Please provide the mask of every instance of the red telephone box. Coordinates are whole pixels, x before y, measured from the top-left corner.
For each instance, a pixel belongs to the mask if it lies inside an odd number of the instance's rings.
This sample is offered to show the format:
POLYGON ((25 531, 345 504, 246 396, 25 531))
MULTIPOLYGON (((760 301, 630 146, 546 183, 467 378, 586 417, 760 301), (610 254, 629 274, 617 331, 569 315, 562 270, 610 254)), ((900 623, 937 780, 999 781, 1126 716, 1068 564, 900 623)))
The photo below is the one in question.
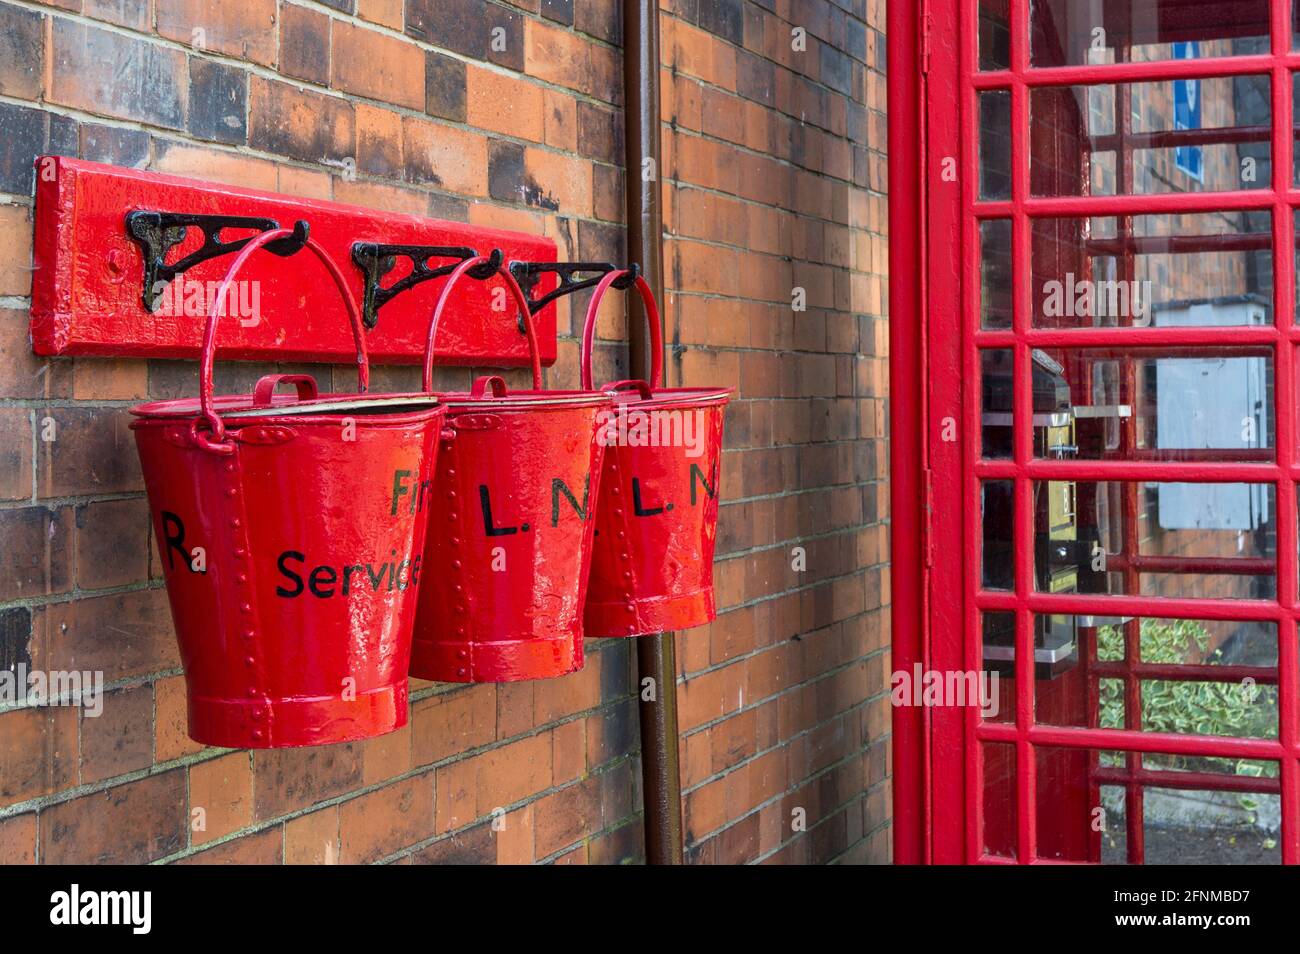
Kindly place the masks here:
POLYGON ((1300 727, 1297 723, 1297 509, 1295 231, 1300 198, 1294 162, 1300 75, 1300 15, 1287 0, 932 0, 890 4, 891 395, 894 672, 976 677, 992 693, 979 703, 895 706, 895 859, 901 862, 1300 862, 1300 727))

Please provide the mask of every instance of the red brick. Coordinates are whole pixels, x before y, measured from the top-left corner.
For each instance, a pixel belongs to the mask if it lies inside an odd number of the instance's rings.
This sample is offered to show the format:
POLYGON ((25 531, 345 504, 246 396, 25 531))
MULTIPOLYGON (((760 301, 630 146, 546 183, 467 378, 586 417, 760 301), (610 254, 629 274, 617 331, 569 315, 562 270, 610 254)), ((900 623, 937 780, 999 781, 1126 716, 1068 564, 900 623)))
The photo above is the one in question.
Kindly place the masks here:
POLYGON ((357 0, 356 15, 362 19, 388 27, 398 31, 403 30, 404 12, 404 0, 357 0))
POLYGON ((187 865, 208 865, 215 864, 238 865, 272 865, 281 863, 283 835, 279 825, 262 831, 243 836, 179 860, 176 864, 187 865))
POLYGON ((168 0, 156 5, 156 26, 159 34, 201 50, 221 53, 270 67, 275 62, 276 0, 241 0, 237 3, 213 3, 208 0, 168 0))
POLYGON ((274 190, 277 182, 277 170, 275 164, 267 160, 228 151, 185 143, 167 142, 157 144, 151 170, 198 179, 266 190, 274 190))
MULTIPOLYGON (((27 297, 31 294, 32 270, 32 241, 33 229, 31 208, 24 205, 0 205, 0 284, 0 296, 27 297)), ((5 376, 0 378, 0 382, 15 380, 26 372, 18 369, 5 369, 5 376)), ((7 310, 3 313, 5 323, 9 325, 15 312, 7 310)), ((6 348, 13 347, 6 342, 6 348)))
POLYGON ((297 817, 285 823, 284 860, 286 864, 339 864, 339 811, 337 805, 326 808, 297 817))
POLYGON ((544 858, 581 840, 584 834, 600 827, 599 780, 593 777, 541 798, 534 804, 535 850, 537 858, 544 858))
POLYGON ((487 196, 487 140, 483 136, 411 117, 405 117, 403 127, 404 150, 408 181, 431 184, 444 190, 475 196, 487 196))
POLYGON ((223 837, 249 825, 252 821, 253 779, 249 753, 237 752, 230 755, 192 765, 189 769, 189 797, 191 844, 198 845, 223 837))
POLYGON ((155 739, 154 746, 156 762, 163 763, 202 751, 206 747, 188 737, 187 730, 186 690, 184 676, 176 676, 158 680, 155 684, 155 739))
POLYGON ((130 414, 124 410, 110 410, 86 407, 54 407, 37 410, 37 478, 40 497, 56 497, 77 494, 133 492, 143 490, 143 482, 133 436, 129 430, 130 414))
POLYGON ((0 865, 26 865, 35 864, 36 860, 37 825, 35 812, 30 812, 0 820, 0 865))
POLYGON ((544 88, 538 85, 522 82, 518 78, 483 68, 468 66, 466 78, 467 121, 472 126, 535 142, 543 142, 546 117, 544 88))
POLYGON ((490 743, 495 739, 496 714, 494 686, 478 685, 434 696, 414 703, 411 714, 413 757, 414 766, 422 766, 443 760, 458 753, 490 743))
POLYGON ((434 821, 433 775, 428 773, 380 789, 344 803, 339 807, 340 825, 341 862, 347 864, 370 863, 432 836, 434 821))
POLYGON ((359 103, 356 107, 357 143, 357 167, 362 172, 390 178, 400 178, 403 170, 403 145, 402 116, 394 111, 359 103))
POLYGON ((83 796, 46 808, 40 814, 41 861, 48 864, 137 864, 152 861, 179 851, 186 843, 184 771, 172 771, 83 796))
POLYGON ((425 102, 425 54, 415 43, 335 19, 332 23, 332 38, 333 48, 331 86, 355 95, 416 109, 423 109, 425 102))

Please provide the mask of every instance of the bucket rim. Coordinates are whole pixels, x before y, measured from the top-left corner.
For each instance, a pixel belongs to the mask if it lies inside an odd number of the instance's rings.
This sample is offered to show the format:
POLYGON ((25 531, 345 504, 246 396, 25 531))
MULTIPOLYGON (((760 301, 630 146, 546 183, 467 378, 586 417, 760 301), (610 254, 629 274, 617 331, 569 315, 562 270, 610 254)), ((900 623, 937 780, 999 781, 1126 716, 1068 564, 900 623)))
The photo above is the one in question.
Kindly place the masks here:
POLYGON ((500 397, 475 397, 469 392, 435 392, 434 396, 449 409, 502 410, 547 409, 565 407, 597 407, 608 406, 611 402, 611 395, 602 391, 568 390, 511 390, 508 394, 500 397))
POLYGON ((712 406, 725 406, 736 393, 736 389, 728 387, 681 387, 667 388, 661 387, 653 389, 651 398, 643 398, 636 390, 620 391, 606 391, 614 400, 615 406, 632 405, 644 409, 656 409, 673 407, 712 406))
MULTIPOLYGON (((373 421, 390 421, 399 417, 415 417, 445 413, 446 407, 435 395, 419 394, 325 394, 313 400, 305 401, 295 399, 292 395, 275 395, 269 407, 247 407, 248 395, 221 395, 214 399, 214 408, 222 419, 234 423, 242 421, 264 422, 270 419, 289 419, 300 422, 316 419, 334 419, 345 416, 347 411, 382 409, 389 412, 373 421)), ((138 419, 132 425, 151 421, 173 422, 195 417, 201 412, 197 398, 183 398, 145 403, 130 408, 130 413, 138 419)))

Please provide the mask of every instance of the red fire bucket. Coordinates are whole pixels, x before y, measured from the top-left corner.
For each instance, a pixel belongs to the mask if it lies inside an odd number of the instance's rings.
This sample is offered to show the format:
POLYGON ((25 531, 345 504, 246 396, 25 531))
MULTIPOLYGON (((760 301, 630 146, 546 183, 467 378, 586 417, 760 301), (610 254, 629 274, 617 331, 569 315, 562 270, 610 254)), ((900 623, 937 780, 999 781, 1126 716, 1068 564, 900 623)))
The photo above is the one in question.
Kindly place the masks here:
MULTIPOLYGON (((732 393, 730 388, 662 388, 660 315, 648 283, 638 275, 635 282, 649 321, 652 363, 651 383, 623 380, 604 387, 616 400, 602 422, 600 441, 606 448, 596 512, 596 539, 584 616, 587 637, 643 635, 692 627, 714 620, 713 575, 724 408, 732 393)), ((631 272, 608 272, 596 287, 585 318, 581 358, 582 388, 592 387, 591 355, 599 303, 610 286, 631 272)))
MULTIPOLYGON (((498 269, 523 318, 531 351, 533 390, 510 392, 499 377, 479 377, 470 391, 435 395, 449 410, 433 490, 410 674, 423 679, 460 682, 490 682, 555 677, 579 670, 583 664, 581 615, 590 562, 593 528, 591 504, 596 498, 602 452, 596 437, 598 416, 611 399, 598 391, 543 391, 536 340, 525 296, 506 269, 498 269)), ((449 277, 432 315, 424 368, 424 390, 431 393, 435 334, 451 288, 468 271, 493 261, 484 257, 464 261, 449 277)))
POLYGON ((306 375, 270 375, 259 380, 252 396, 213 396, 212 374, 219 312, 235 275, 254 250, 292 233, 282 228, 253 237, 237 256, 209 308, 203 346, 200 398, 150 403, 134 408, 134 429, 187 682, 190 736, 216 746, 265 748, 333 743, 375 736, 400 728, 408 722, 407 673, 426 522, 420 491, 431 478, 444 409, 431 397, 367 397, 368 364, 361 318, 340 270, 319 245, 306 241, 343 295, 357 348, 359 394, 317 396, 315 380, 306 375), (295 384, 297 396, 272 394, 280 382, 295 384))

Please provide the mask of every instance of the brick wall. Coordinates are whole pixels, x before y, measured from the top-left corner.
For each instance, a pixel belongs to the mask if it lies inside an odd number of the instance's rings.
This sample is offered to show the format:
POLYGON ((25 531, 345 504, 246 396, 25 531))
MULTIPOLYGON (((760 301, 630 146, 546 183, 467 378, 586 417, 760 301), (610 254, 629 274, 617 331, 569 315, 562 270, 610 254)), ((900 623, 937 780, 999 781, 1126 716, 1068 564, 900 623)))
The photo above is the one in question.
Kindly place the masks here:
MULTIPOLYGON (((0 708, 0 862, 630 861, 642 857, 634 653, 627 641, 589 641, 587 668, 562 680, 464 687, 414 682, 410 727, 377 740, 312 749, 249 752, 206 749, 185 736, 184 687, 126 409, 137 401, 196 393, 192 362, 35 358, 28 343, 33 157, 46 151, 282 192, 548 234, 566 259, 620 259, 623 239, 620 7, 614 0, 328 0, 62 0, 46 4, 0 0, 0 669, 103 670, 109 689, 98 719, 75 707, 0 708), (55 441, 40 439, 47 417, 56 422, 55 441)), ((661 18, 669 383, 732 384, 740 391, 728 414, 717 575, 721 612, 716 623, 677 637, 687 855, 692 862, 887 860, 890 852, 888 785, 885 154, 883 1, 666 0, 661 18), (792 27, 806 30, 806 49, 792 49, 792 27), (806 291, 807 310, 791 309, 796 287, 806 291)), ((573 317, 584 301, 560 305, 560 362, 546 374, 550 386, 577 385, 573 317)), ((624 329, 614 300, 603 313, 597 378, 614 377, 624 329)), ((246 390, 270 365, 219 364, 218 390, 246 390)), ((414 368, 378 368, 378 389, 414 389, 414 368)), ((445 370, 440 385, 465 386, 469 370, 445 370)), ((334 369, 307 367, 329 384, 334 369)))

